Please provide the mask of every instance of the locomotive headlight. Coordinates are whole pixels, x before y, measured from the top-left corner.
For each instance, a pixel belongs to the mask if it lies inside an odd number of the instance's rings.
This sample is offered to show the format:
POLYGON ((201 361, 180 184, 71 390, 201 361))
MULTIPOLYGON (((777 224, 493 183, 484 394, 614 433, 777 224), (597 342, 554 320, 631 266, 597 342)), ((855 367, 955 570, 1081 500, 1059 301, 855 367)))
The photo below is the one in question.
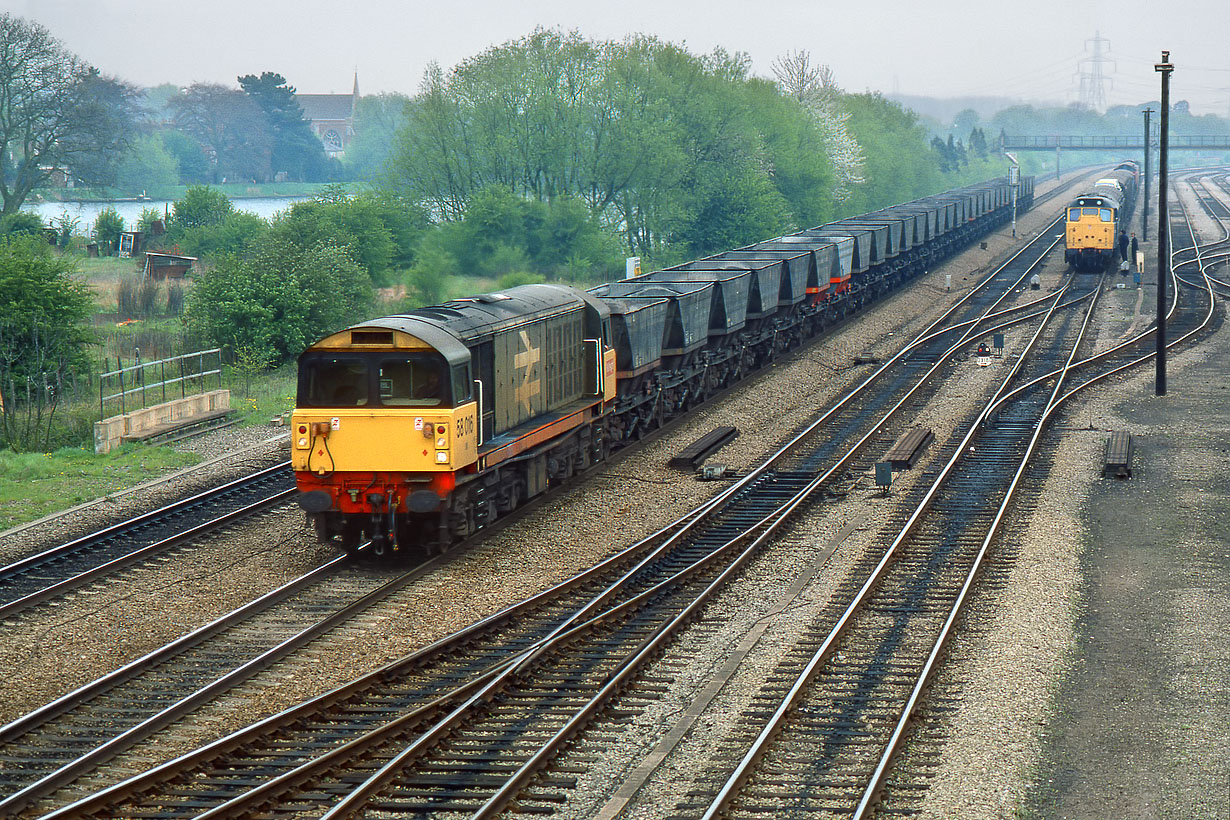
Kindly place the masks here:
POLYGON ((443 451, 436 453, 436 462, 443 464, 448 462, 448 453, 443 451))
POLYGON ((308 440, 305 436, 298 439, 298 446, 301 448, 306 448, 308 445, 308 440))

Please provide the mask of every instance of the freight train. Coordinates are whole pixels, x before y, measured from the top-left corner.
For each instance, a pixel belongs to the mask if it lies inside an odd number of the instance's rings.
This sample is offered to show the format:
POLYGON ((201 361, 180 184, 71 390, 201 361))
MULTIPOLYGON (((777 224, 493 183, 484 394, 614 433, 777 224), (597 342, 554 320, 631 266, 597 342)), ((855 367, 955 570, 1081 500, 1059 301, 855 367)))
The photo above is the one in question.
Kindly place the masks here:
MULTIPOLYGON (((434 555, 691 409, 1011 219, 1013 204, 1007 180, 993 180, 776 238, 585 291, 554 284, 526 285, 364 322, 317 340, 300 356, 296 408, 292 417, 291 452, 300 501, 320 536, 351 552, 368 539, 378 556, 401 550, 434 555)), ((1016 207, 1023 211, 1033 204, 1033 177, 1022 178, 1016 207)))
POLYGON ((1130 222, 1139 180, 1139 166, 1134 161, 1126 161, 1117 166, 1105 177, 1098 179, 1089 190, 1078 195, 1067 209, 1065 235, 1065 261, 1079 271, 1104 271, 1118 255, 1117 250, 1120 235, 1130 222))

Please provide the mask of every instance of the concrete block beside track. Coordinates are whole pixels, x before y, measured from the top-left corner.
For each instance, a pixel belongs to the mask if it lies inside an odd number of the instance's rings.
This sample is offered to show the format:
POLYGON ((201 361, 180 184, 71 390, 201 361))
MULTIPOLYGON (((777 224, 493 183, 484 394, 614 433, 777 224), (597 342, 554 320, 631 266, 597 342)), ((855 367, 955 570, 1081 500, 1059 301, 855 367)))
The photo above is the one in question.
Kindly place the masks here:
POLYGON ((203 416, 230 409, 229 390, 218 389, 173 400, 101 420, 94 425, 95 450, 97 454, 107 453, 119 446, 125 438, 136 437, 158 427, 173 427, 179 424, 188 424, 203 416))

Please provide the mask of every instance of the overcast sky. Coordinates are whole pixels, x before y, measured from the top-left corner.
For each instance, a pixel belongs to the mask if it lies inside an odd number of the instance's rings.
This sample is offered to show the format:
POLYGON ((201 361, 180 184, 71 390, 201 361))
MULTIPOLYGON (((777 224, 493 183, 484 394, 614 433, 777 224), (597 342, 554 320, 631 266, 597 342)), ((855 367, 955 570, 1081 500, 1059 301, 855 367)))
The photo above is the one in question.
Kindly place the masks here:
POLYGON ((1105 92, 1109 104, 1132 104, 1161 97, 1154 65, 1167 48, 1173 61, 1172 100, 1187 99, 1196 113, 1230 114, 1230 3, 1226 0, 1038 0, 1010 3, 988 1, 820 0, 603 0, 280 0, 0 0, 0 9, 35 20, 103 72, 137 84, 215 82, 235 86, 237 75, 275 70, 303 93, 349 92, 356 68, 362 93, 415 92, 429 61, 448 68, 491 46, 526 35, 537 26, 574 29, 591 39, 621 39, 631 33, 648 33, 703 53, 719 46, 750 55, 755 73, 770 77, 772 59, 790 50, 808 49, 815 61, 830 64, 842 88, 934 96, 1005 96, 1032 101, 1077 102, 1081 59, 1092 58, 1096 32, 1106 39, 1105 92))

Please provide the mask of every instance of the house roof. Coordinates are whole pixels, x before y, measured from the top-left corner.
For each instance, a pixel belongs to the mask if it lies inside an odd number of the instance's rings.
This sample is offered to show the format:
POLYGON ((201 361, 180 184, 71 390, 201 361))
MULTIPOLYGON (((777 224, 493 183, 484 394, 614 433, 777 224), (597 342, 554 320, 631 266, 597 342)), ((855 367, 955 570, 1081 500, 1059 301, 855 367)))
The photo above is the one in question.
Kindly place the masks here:
POLYGON ((307 120, 346 120, 353 116, 355 98, 353 94, 300 94, 295 94, 295 99, 301 107, 307 120))

